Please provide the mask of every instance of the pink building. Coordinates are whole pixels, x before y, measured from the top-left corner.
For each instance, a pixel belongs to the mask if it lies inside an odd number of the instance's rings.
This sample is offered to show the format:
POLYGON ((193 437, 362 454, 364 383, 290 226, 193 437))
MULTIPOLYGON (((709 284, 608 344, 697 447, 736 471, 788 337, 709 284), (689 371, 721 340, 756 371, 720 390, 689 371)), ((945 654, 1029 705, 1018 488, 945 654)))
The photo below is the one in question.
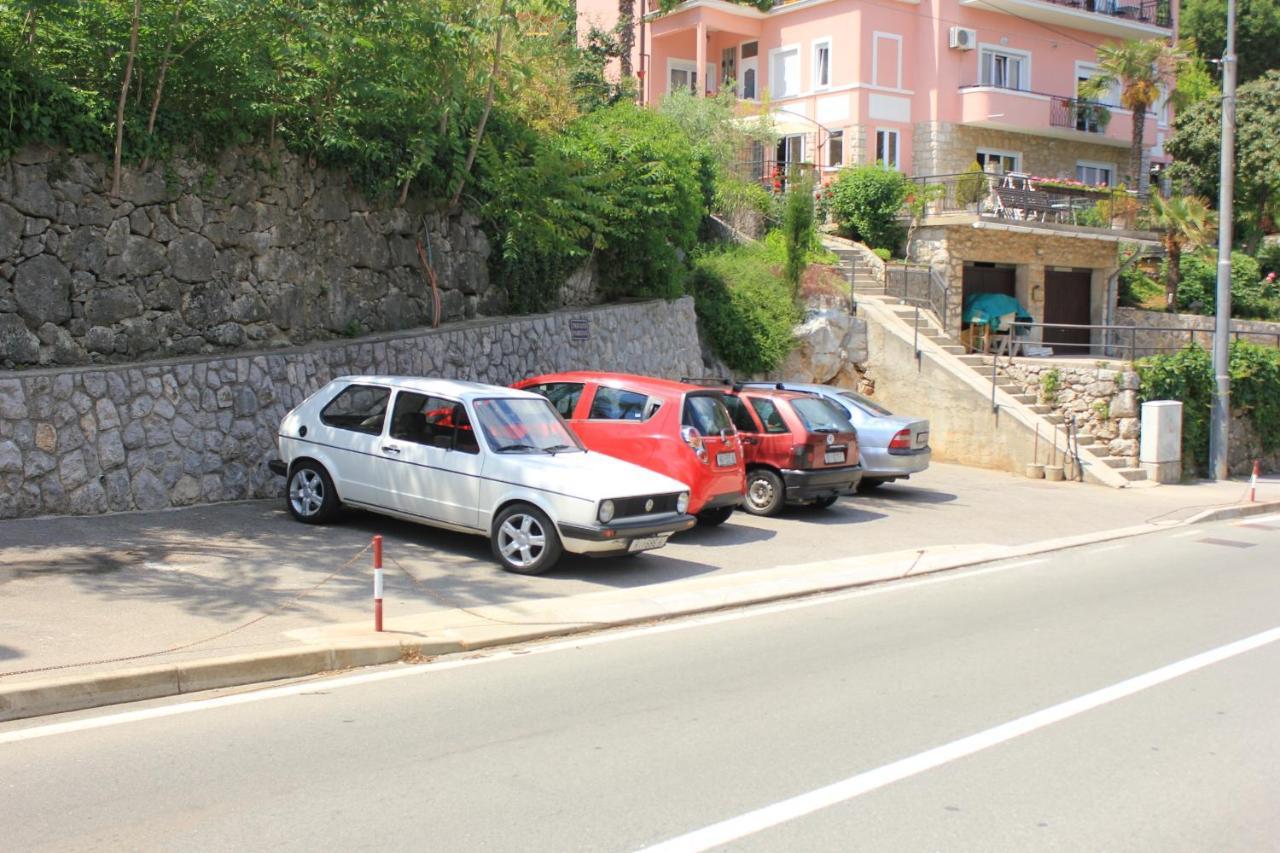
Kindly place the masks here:
MULTIPOLYGON (((781 139, 772 160, 811 163, 828 172, 845 165, 880 163, 916 176, 955 176, 976 161, 988 171, 1073 179, 1092 185, 1147 186, 1150 163, 1161 164, 1171 115, 1164 104, 1146 118, 1143 174, 1127 175, 1133 118, 1114 92, 1100 104, 1079 100, 1076 87, 1095 71, 1098 45, 1138 38, 1169 38, 1176 32, 1177 0, 783 0, 767 11, 725 0, 687 0, 663 14, 656 0, 638 0, 633 68, 639 72, 643 101, 654 104, 679 87, 704 95, 731 85, 741 99, 769 104, 781 139)), ((1016 295, 1039 320, 1073 325, 1105 323, 1113 305, 1119 241, 1151 237, 1118 229, 1077 227, 1074 215, 1013 225, 961 206, 926 220, 911 250, 916 259, 941 269, 939 279, 949 283, 947 324, 958 331, 960 304, 967 293, 995 290, 1016 295)), ((579 28, 613 26, 618 18, 618 0, 578 0, 579 28)), ((1063 328, 1062 342, 1098 343, 1099 332, 1063 328)))
MULTIPOLYGON (((783 0, 767 12, 725 0, 688 0, 663 15, 656 0, 637 0, 633 68, 639 70, 643 100, 652 104, 677 87, 708 94, 730 84, 744 100, 768 100, 782 134, 778 159, 813 163, 825 168, 878 161, 918 176, 961 172, 976 160, 997 170, 1073 178, 1090 183, 1137 183, 1126 173, 1133 118, 1114 95, 1097 106, 1076 99, 1077 85, 1094 71, 1098 44, 1134 38, 1169 38, 1176 30, 1177 0, 783 0)), ((592 23, 608 29, 618 21, 618 0, 577 0, 581 32, 592 23)), ((1161 145, 1169 129, 1167 108, 1148 116, 1145 140, 1156 163, 1162 159, 1161 145)))

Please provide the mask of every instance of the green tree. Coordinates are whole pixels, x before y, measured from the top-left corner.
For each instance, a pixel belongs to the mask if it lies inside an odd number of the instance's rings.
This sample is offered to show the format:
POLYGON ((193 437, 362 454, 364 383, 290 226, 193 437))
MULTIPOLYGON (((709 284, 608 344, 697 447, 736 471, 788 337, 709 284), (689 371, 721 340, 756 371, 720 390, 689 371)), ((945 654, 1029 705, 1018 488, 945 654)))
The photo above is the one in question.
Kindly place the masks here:
POLYGON ((1100 71, 1080 86, 1081 97, 1098 100, 1119 83, 1121 105, 1131 110, 1133 115, 1129 166, 1129 179, 1132 186, 1145 189, 1147 181, 1142 168, 1143 140, 1147 112, 1160 101, 1164 91, 1174 91, 1178 68, 1187 60, 1184 52, 1160 39, 1129 40, 1117 45, 1103 44, 1098 49, 1098 64, 1100 71))
MULTIPOLYGON (((1260 77, 1269 70, 1280 68, 1280 5, 1274 0, 1237 0, 1236 45, 1238 60, 1238 82, 1245 83, 1260 77)), ((1217 62, 1225 51, 1226 0, 1187 0, 1180 8, 1179 27, 1183 37, 1195 39, 1197 53, 1208 62, 1217 62)))
POLYGON ((1212 240, 1216 217, 1203 199, 1191 196, 1175 196, 1165 200, 1158 193, 1151 196, 1148 225, 1160 233, 1161 242, 1165 249, 1168 262, 1165 266, 1166 311, 1176 312, 1181 258, 1184 248, 1199 248, 1206 245, 1212 240))
POLYGON ((810 178, 791 181, 786 195, 780 228, 784 243, 784 278, 794 299, 799 299, 801 280, 809 263, 809 257, 818 242, 815 227, 813 184, 810 178))
MULTIPOLYGON (((1236 166, 1234 211, 1236 228, 1244 233, 1250 251, 1254 251, 1262 233, 1272 227, 1280 215, 1280 115, 1275 106, 1280 100, 1280 71, 1271 71, 1238 89, 1236 102, 1237 124, 1235 151, 1236 166)), ((1170 177, 1195 194, 1214 200, 1219 196, 1221 125, 1221 104, 1215 100, 1206 100, 1178 114, 1173 135, 1166 143, 1166 150, 1174 159, 1170 177)))

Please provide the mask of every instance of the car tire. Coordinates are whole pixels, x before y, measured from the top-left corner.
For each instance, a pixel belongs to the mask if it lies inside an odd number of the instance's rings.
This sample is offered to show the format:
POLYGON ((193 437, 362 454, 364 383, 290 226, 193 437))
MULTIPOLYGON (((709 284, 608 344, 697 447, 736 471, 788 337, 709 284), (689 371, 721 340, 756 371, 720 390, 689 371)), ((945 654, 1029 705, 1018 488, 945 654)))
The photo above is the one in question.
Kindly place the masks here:
POLYGON ((823 497, 814 501, 813 505, 815 508, 824 509, 828 508, 835 504, 839 497, 834 495, 832 496, 823 497))
POLYGON ((858 491, 869 491, 877 489, 891 481, 883 478, 873 478, 863 477, 858 486, 858 491))
POLYGON ((563 551, 557 529, 542 511, 528 504, 514 504, 502 510, 494 521, 491 533, 491 548, 495 557, 506 571, 526 575, 538 575, 550 570, 558 561, 563 551))
POLYGON ((301 522, 311 524, 322 524, 331 521, 339 510, 340 502, 331 478, 323 466, 310 460, 305 460, 293 466, 287 479, 286 505, 293 518, 301 522))
POLYGON ((735 507, 731 506, 726 506, 703 510, 697 514, 698 525, 705 527, 713 527, 718 526, 726 522, 732 515, 735 507))
POLYGON ((756 516, 771 516, 777 514, 785 502, 785 486, 778 474, 769 469, 761 468, 747 472, 746 493, 743 507, 746 511, 756 516))

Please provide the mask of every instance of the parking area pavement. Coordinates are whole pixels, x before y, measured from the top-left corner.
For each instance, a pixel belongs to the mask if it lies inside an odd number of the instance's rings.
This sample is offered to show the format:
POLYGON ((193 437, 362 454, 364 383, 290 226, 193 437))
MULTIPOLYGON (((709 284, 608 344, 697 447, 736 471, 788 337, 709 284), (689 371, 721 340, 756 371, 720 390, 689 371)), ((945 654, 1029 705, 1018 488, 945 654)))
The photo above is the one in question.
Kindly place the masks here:
MULTIPOLYGON (((829 509, 794 508, 771 520, 737 513, 725 526, 679 533, 665 549, 631 558, 595 559, 568 557, 548 576, 526 577, 504 573, 490 556, 488 540, 406 523, 363 512, 347 512, 334 526, 312 527, 293 522, 280 501, 242 502, 159 512, 0 522, 0 685, 64 675, 80 675, 133 666, 272 649, 293 644, 288 633, 368 618, 371 626, 371 554, 364 550, 375 533, 385 537, 386 609, 389 616, 646 587, 687 578, 719 576, 732 585, 736 573, 909 550, 980 545, 1019 545, 1110 529, 1182 521, 1200 509, 1236 503, 1247 497, 1247 482, 1209 483, 1120 490, 1082 484, 1031 481, 1004 473, 937 463, 922 475, 841 501, 829 509), (198 641, 195 645, 159 656, 151 653, 198 641), (216 636, 253 620, 259 620, 224 636, 216 636)), ((1259 498, 1280 499, 1280 481, 1271 478, 1259 487, 1259 498)))

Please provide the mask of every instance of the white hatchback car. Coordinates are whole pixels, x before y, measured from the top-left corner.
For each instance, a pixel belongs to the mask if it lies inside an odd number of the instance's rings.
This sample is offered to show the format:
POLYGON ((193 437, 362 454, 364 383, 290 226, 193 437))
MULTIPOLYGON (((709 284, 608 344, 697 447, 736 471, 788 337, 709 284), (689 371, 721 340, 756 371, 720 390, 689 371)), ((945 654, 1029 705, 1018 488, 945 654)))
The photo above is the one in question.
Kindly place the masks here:
POLYGON ((287 414, 278 433, 279 459, 270 461, 271 470, 287 477, 287 506, 294 518, 307 523, 327 522, 345 504, 454 530, 490 536, 494 555, 508 571, 536 575, 553 567, 563 551, 589 554, 636 553, 661 547, 672 533, 692 527, 696 520, 686 512, 690 493, 684 484, 635 465, 585 449, 546 399, 530 392, 461 381, 394 376, 352 376, 335 379, 287 414))

